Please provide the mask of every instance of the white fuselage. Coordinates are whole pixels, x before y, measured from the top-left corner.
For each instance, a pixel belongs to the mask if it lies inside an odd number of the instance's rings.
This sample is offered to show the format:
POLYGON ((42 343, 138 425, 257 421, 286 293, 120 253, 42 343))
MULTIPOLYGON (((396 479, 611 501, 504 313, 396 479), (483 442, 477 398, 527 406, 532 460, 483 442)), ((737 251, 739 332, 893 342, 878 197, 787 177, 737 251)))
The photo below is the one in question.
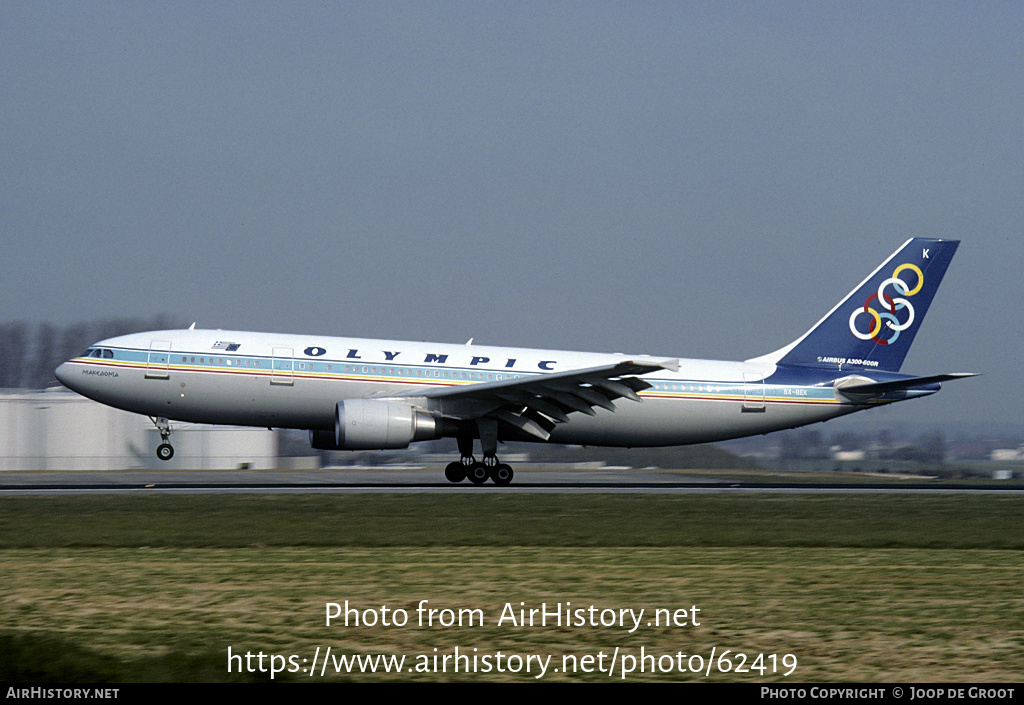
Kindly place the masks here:
MULTIPOLYGON (((191 329, 132 334, 95 343, 88 354, 62 364, 56 374, 67 387, 102 403, 149 416, 192 422, 321 430, 334 428, 336 404, 347 399, 401 397, 428 410, 429 404, 418 393, 443 387, 458 387, 595 367, 634 358, 626 355, 400 341, 191 329)), ((829 378, 810 380, 782 374, 773 363, 679 360, 679 372, 662 369, 641 377, 652 387, 639 392, 640 402, 616 399, 614 412, 599 408, 594 415, 573 413, 569 422, 555 425, 548 440, 559 443, 619 446, 653 446, 697 443, 762 433, 836 417, 862 408, 837 396, 829 378)))

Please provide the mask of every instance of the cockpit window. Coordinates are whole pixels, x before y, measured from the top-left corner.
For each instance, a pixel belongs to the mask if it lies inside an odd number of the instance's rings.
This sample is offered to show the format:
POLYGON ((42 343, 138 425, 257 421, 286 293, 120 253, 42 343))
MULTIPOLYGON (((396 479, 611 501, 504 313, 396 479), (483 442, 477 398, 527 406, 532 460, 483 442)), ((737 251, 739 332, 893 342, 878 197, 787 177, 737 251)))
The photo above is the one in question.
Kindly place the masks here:
POLYGON ((112 350, 100 348, 89 348, 80 357, 102 358, 111 359, 114 357, 112 350))

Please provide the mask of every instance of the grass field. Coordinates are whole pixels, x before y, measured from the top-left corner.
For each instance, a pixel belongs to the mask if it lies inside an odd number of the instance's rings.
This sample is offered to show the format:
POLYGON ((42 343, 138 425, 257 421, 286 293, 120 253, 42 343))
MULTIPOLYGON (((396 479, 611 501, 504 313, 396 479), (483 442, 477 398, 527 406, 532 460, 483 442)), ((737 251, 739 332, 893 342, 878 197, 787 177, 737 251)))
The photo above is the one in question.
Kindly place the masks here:
POLYGON ((629 656, 639 659, 625 680, 862 681, 1017 681, 1024 648, 1024 499, 992 496, 850 495, 457 495, 104 496, 0 499, 0 678, 9 681, 217 681, 267 678, 269 674, 228 674, 228 648, 238 653, 293 656, 296 673, 277 673, 276 680, 534 680, 539 673, 535 656, 552 656, 542 680, 620 680, 629 656), (508 604, 516 610, 528 608, 594 609, 598 617, 645 609, 640 625, 562 624, 523 626, 497 622, 508 604), (318 648, 340 654, 405 656, 402 674, 304 674, 318 648), (376 625, 325 624, 326 602, 347 602, 376 625), (490 658, 490 673, 438 672, 457 647, 462 655, 490 658), (686 624, 650 626, 655 610, 686 610, 686 624), (382 605, 409 615, 405 626, 380 625, 382 605), (422 600, 439 611, 432 626, 418 626, 416 609, 422 600), (716 653, 710 676, 680 671, 706 661, 716 653), (639 674, 641 649, 658 672, 639 674), (786 678, 782 658, 793 654, 797 668, 786 678), (438 623, 462 609, 464 625, 438 623), (609 666, 614 653, 617 666, 612 676, 594 669, 609 666), (575 673, 563 672, 563 655, 578 666, 575 673), (590 673, 582 672, 587 655, 594 659, 590 673))

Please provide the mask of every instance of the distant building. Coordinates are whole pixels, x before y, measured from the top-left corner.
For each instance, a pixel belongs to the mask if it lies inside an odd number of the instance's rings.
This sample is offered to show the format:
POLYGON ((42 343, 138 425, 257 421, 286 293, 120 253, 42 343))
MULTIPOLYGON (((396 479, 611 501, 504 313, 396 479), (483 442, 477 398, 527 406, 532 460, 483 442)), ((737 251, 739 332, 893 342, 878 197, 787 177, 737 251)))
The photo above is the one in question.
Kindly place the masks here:
POLYGON ((158 430, 147 417, 107 407, 65 390, 38 392, 8 390, 0 392, 0 471, 95 470, 124 470, 129 469, 180 470, 273 469, 277 467, 278 434, 274 430, 173 423, 171 441, 176 451, 173 459, 165 463, 156 458, 155 450, 160 441, 158 430))
POLYGON ((1024 446, 1021 446, 1015 449, 996 449, 991 451, 990 458, 993 461, 1008 462, 1012 462, 1024 460, 1024 446))
POLYGON ((836 461, 845 462, 864 461, 867 456, 866 452, 862 450, 855 450, 847 451, 837 450, 833 452, 833 457, 836 461))

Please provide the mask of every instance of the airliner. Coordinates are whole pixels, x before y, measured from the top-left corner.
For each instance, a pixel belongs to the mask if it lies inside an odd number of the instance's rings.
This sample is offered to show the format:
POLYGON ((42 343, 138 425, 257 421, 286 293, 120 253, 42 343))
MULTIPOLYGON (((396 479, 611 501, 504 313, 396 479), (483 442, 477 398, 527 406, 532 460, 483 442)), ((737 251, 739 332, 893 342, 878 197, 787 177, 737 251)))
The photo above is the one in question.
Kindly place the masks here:
POLYGON ((56 378, 65 386, 98 402, 150 417, 162 436, 156 454, 162 461, 172 458, 171 421, 308 430, 312 448, 332 450, 401 449, 417 441, 455 437, 460 457, 446 466, 445 477, 452 482, 509 484, 514 470, 498 459, 498 443, 511 440, 615 447, 664 446, 712 442, 801 426, 939 391, 940 383, 973 375, 965 372, 912 377, 898 372, 960 241, 916 238, 907 241, 803 336, 775 352, 740 362, 515 348, 452 344, 195 329, 135 333, 100 341, 56 369, 56 378), (483 459, 472 453, 478 440, 483 459))

